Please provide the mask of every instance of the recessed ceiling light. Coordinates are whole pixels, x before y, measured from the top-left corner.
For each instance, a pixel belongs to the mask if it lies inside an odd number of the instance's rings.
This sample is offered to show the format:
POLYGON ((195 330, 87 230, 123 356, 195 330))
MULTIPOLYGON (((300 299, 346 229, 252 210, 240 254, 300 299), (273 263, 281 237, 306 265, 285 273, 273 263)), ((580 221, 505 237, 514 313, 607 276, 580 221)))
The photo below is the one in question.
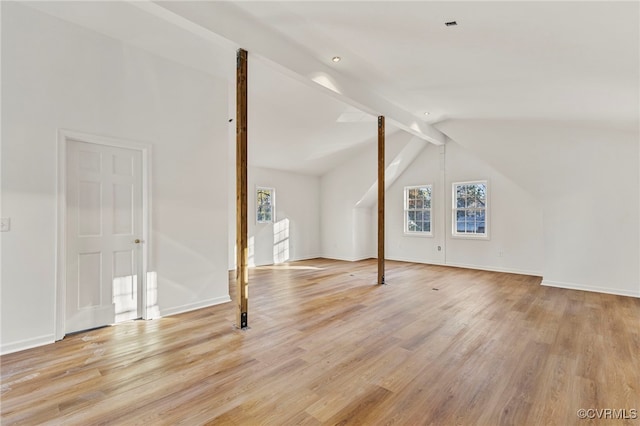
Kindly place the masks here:
POLYGON ((336 63, 341 61, 341 57, 337 56, 334 56, 332 59, 332 61, 336 63))
POLYGON ((426 116, 429 116, 431 114, 428 112, 424 112, 425 117, 426 116))
POLYGON ((458 26, 457 21, 448 21, 450 22, 445 22, 445 25, 448 26, 458 26))

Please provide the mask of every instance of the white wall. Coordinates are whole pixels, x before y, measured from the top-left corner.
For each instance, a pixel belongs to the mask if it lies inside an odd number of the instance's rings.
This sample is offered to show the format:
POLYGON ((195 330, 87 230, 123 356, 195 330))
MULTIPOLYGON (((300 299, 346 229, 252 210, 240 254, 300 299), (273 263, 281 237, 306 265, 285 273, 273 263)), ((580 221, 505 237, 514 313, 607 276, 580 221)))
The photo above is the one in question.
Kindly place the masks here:
POLYGON ((484 120, 457 120, 443 123, 439 127, 476 156, 486 161, 536 196, 543 210, 543 250, 544 256, 543 283, 547 285, 635 296, 640 296, 640 134, 637 123, 621 123, 547 122, 499 121, 484 120))
MULTIPOLYGON (((366 199, 371 187, 377 183, 377 136, 367 144, 354 156, 322 176, 320 181, 321 215, 321 248, 323 257, 342 260, 354 261, 376 256, 375 243, 377 236, 372 227, 377 221, 377 213, 365 202, 362 207, 357 206, 359 202, 366 199)), ((408 144, 413 137, 404 131, 398 131, 385 137, 385 163, 387 168, 408 144)), ((377 131, 374 125, 372 133, 377 131)))
POLYGON ((389 259, 475 268, 526 274, 542 275, 543 266, 542 237, 542 208, 536 198, 505 176, 453 141, 448 141, 445 147, 427 146, 387 192, 386 218, 386 254, 389 259), (452 183, 472 180, 487 180, 489 185, 489 240, 452 238, 452 183), (404 187, 422 184, 433 184, 432 205, 432 238, 404 235, 403 207, 404 187))
POLYGON ((207 75, 165 60, 117 41, 48 16, 16 3, 2 2, 2 217, 11 217, 12 230, 2 234, 1 352, 7 352, 54 341, 56 237, 56 135, 59 128, 149 143, 153 145, 152 208, 152 227, 149 270, 157 274, 159 314, 164 315, 228 300, 227 247, 227 84, 207 75))
POLYGON ((563 155, 567 164, 564 171, 573 178, 557 181, 556 190, 544 198, 545 242, 545 267, 544 283, 553 286, 576 288, 640 297, 640 210, 639 206, 640 190, 638 179, 640 164, 638 158, 640 134, 609 131, 584 130, 555 143, 559 155, 563 155))
POLYGON ((421 263, 444 264, 445 260, 446 239, 447 235, 445 227, 444 205, 445 195, 443 187, 444 183, 444 165, 440 163, 444 156, 444 147, 439 147, 432 144, 428 144, 399 178, 388 189, 386 195, 386 209, 385 213, 386 221, 385 235, 386 239, 385 254, 388 259, 421 263), (432 237, 421 237, 404 234, 404 187, 420 185, 427 184, 432 185, 432 197, 433 201, 432 218, 432 237))
POLYGON ((498 171, 466 149, 451 140, 446 146, 445 163, 445 205, 447 209, 446 218, 446 264, 450 265, 534 275, 543 275, 542 207, 538 199, 513 180, 498 171), (489 189, 489 240, 474 240, 452 237, 452 183, 472 180, 487 180, 489 189))
MULTIPOLYGON (((248 172, 248 208, 249 266, 269 265, 284 262, 320 257, 320 178, 315 176, 250 166, 248 172), (275 188, 276 212, 274 223, 256 223, 256 192, 257 187, 275 188)), ((229 235, 229 270, 235 269, 235 203, 230 206, 230 214, 234 219, 229 235)), ((235 181, 230 184, 230 193, 235 193, 235 181)))
MULTIPOLYGON (((543 265, 542 236, 542 206, 534 196, 472 153, 450 140, 444 147, 429 144, 417 154, 414 160, 386 190, 386 238, 385 253, 387 259, 475 268, 518 273, 542 275, 543 265), (478 240, 451 238, 451 183, 469 180, 488 180, 490 185, 491 227, 489 240, 478 240), (404 187, 420 184, 433 184, 433 237, 406 236, 403 232, 403 205, 404 187)), ((376 256, 377 232, 377 203, 373 207, 357 208, 356 204, 377 179, 376 142, 371 142, 359 155, 339 165, 321 178, 322 215, 321 219, 322 251, 324 257, 353 261, 376 256)), ((400 156, 409 139, 401 132, 387 138, 386 160, 388 165, 400 156)))
POLYGON ((371 214, 369 209, 356 209, 356 204, 376 181, 377 177, 377 154, 375 142, 369 142, 358 155, 341 164, 321 177, 321 249, 323 257, 351 261, 359 260, 371 256, 367 242, 363 240, 363 228, 365 235, 369 233, 371 220, 371 214), (361 223, 361 227, 356 227, 356 223, 361 223))

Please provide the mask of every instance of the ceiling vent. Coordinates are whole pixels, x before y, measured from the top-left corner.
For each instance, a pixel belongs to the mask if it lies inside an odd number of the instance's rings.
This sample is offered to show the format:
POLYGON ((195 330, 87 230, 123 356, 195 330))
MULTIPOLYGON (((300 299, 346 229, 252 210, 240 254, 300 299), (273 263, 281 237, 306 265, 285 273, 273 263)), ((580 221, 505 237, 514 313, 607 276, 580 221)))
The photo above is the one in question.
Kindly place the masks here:
POLYGON ((450 22, 445 22, 445 24, 447 27, 452 26, 458 26, 457 21, 448 21, 450 22))

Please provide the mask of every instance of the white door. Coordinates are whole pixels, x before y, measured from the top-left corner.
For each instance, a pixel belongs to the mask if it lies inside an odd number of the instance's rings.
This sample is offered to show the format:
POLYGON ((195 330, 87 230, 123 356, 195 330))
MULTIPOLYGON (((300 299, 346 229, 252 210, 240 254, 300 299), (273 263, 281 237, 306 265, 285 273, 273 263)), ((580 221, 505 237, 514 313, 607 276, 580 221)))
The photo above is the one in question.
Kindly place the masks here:
POLYGON ((66 271, 65 332, 68 333, 107 325, 141 316, 141 293, 142 181, 142 151, 70 140, 67 145, 67 162, 66 271))

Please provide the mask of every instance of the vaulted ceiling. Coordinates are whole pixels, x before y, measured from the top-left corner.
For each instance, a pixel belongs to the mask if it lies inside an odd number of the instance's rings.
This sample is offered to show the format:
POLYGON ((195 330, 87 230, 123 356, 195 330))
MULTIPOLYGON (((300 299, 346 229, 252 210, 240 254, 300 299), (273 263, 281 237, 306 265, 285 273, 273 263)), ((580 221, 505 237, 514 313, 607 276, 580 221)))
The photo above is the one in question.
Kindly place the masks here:
POLYGON ((496 120, 571 121, 633 129, 638 125, 640 60, 640 3, 632 2, 471 1, 467 2, 406 1, 256 1, 222 2, 218 1, 164 2, 51 2, 29 3, 43 11, 233 82, 236 48, 241 47, 250 52, 250 124, 251 164, 320 175, 376 136, 374 115, 387 115, 390 132, 402 129, 437 144, 447 139, 437 128, 439 121, 465 119, 496 120), (444 25, 454 20, 458 25, 444 25))
POLYGON ((332 56, 342 56, 342 61, 335 65, 336 71, 364 81, 374 90, 418 117, 425 111, 432 113, 425 121, 436 122, 448 118, 513 118, 603 120, 632 120, 637 118, 639 11, 637 2, 479 2, 408 2, 386 1, 364 2, 238 2, 237 6, 269 27, 301 45, 319 60, 329 61, 332 56), (456 21, 456 26, 446 26, 449 21, 456 21))

